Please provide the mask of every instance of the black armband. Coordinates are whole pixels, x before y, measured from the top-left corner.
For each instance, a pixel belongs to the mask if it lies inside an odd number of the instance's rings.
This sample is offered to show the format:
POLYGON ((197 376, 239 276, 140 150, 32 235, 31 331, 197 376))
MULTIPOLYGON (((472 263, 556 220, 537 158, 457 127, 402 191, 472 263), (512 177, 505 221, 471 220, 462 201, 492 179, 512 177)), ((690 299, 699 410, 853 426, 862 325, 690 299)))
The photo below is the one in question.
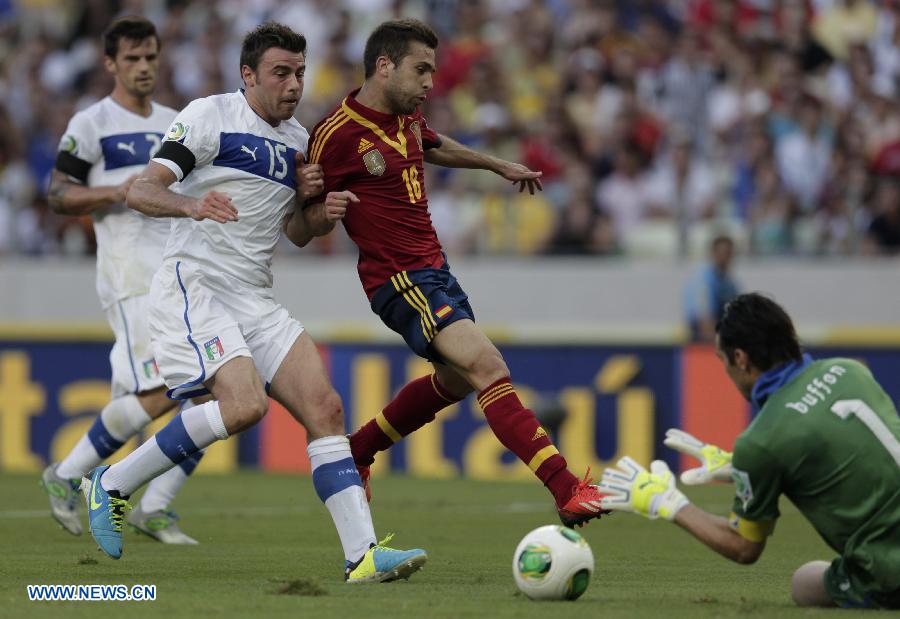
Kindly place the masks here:
POLYGON ((92 164, 73 155, 66 151, 59 151, 55 163, 55 169, 75 179, 84 184, 86 184, 92 164))
POLYGON ((184 145, 174 141, 167 140, 163 142, 161 147, 154 157, 171 161, 177 165, 182 172, 182 180, 194 169, 196 163, 196 159, 193 153, 184 145))

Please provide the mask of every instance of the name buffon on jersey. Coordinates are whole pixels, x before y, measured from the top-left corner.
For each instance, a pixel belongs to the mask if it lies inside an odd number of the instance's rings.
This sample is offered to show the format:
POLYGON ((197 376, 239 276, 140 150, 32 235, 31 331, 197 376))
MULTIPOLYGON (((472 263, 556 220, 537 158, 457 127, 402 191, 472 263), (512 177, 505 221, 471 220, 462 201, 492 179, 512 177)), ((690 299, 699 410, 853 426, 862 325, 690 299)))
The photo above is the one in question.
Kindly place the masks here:
POLYGON ((800 401, 794 402, 789 402, 785 404, 786 408, 799 412, 803 414, 809 412, 810 408, 826 401, 827 397, 833 391, 832 387, 838 383, 840 379, 848 370, 840 366, 834 365, 822 375, 813 379, 806 384, 805 388, 806 394, 804 394, 800 401))

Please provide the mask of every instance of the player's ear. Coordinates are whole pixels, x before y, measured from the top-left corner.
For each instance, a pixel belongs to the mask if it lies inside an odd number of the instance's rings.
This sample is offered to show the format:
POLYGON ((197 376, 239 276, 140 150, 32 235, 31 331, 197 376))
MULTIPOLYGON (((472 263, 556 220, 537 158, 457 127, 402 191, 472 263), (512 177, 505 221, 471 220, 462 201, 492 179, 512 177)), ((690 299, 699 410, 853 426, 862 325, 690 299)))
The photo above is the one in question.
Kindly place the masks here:
POLYGON ((741 369, 741 370, 745 372, 749 372, 751 365, 750 359, 747 353, 743 349, 737 348, 734 351, 734 365, 741 369))
POLYGON ((116 71, 116 66, 115 59, 107 55, 104 55, 104 67, 109 73, 114 75, 116 71))
POLYGON ((246 87, 251 87, 255 86, 255 73, 249 65, 242 65, 241 70, 241 75, 244 83, 246 87))
POLYGON ((376 61, 376 70, 379 75, 384 78, 389 77, 390 73, 390 69, 394 67, 393 62, 386 56, 379 56, 376 61))

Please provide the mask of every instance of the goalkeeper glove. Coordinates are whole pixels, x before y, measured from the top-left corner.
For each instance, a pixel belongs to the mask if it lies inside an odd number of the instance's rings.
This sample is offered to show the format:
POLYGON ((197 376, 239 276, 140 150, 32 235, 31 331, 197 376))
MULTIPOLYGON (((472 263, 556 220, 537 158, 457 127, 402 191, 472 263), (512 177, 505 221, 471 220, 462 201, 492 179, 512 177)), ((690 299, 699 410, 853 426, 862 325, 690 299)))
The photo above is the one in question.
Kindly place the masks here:
POLYGON ((664 461, 657 460, 651 463, 649 472, 628 456, 619 460, 616 468, 607 468, 604 472, 598 489, 607 495, 600 503, 604 509, 637 513, 651 519, 663 518, 672 521, 679 510, 689 504, 688 498, 676 488, 675 477, 664 461))
POLYGON ((692 456, 702 462, 700 467, 687 470, 681 474, 680 479, 685 485, 696 485, 708 483, 714 481, 732 481, 732 453, 725 451, 714 445, 703 442, 690 434, 675 428, 666 431, 665 445, 679 452, 692 456))

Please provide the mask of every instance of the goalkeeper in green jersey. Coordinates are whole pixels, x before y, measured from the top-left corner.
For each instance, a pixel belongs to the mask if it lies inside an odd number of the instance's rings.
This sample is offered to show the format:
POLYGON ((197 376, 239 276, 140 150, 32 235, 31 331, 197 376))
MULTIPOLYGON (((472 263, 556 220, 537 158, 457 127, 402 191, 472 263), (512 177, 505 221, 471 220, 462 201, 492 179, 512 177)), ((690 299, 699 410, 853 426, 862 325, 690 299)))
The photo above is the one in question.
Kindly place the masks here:
POLYGON ((676 429, 667 432, 666 445, 699 458, 704 466, 684 473, 681 481, 690 484, 730 478, 736 484, 733 511, 729 518, 712 515, 692 505, 676 487, 675 478, 663 461, 652 462, 649 472, 628 457, 604 472, 600 490, 608 495, 602 507, 670 520, 725 557, 744 564, 754 563, 761 554, 779 516, 778 499, 784 493, 839 555, 833 562, 813 561, 801 566, 792 577, 792 596, 797 605, 887 608, 900 608, 900 420, 894 405, 863 364, 842 357, 815 361, 802 352, 791 319, 777 303, 759 294, 744 294, 729 303, 717 327, 716 349, 731 380, 751 403, 758 415, 735 442, 733 455, 676 429))

